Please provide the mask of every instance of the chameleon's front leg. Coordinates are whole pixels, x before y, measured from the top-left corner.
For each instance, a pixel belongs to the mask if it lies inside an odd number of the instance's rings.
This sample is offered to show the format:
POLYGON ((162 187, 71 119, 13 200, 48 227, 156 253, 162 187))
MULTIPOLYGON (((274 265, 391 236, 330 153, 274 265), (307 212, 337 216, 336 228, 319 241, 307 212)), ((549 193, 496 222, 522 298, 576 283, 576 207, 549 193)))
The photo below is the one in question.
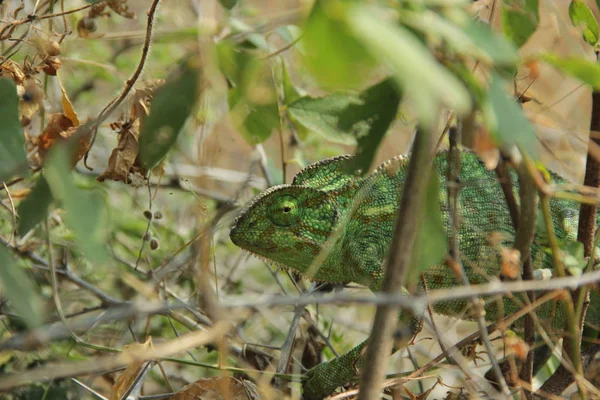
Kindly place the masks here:
MULTIPOLYGON (((330 394, 337 388, 349 383, 358 378, 363 367, 364 357, 363 357, 369 339, 367 339, 347 353, 328 362, 322 363, 314 367, 307 373, 308 379, 304 384, 304 399, 311 400, 321 399, 330 394)), ((421 330, 422 324, 421 319, 404 313, 400 313, 398 329, 395 335, 395 344, 393 352, 405 347, 412 341, 417 333, 421 330)))
POLYGON ((367 339, 347 353, 328 362, 321 363, 309 370, 307 374, 308 380, 304 382, 303 389, 304 399, 309 400, 319 400, 332 393, 335 389, 352 381, 361 369, 363 361, 363 351, 368 341, 367 339))

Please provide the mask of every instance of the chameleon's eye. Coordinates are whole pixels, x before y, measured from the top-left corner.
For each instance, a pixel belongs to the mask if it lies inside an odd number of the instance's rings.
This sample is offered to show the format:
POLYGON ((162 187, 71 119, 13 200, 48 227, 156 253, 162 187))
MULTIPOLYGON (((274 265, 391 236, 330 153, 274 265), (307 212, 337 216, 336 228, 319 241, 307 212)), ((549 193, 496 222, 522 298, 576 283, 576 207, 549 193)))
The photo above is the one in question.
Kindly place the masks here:
POLYGON ((301 210, 299 202, 297 198, 291 195, 284 195, 274 199, 274 201, 270 204, 267 216, 274 224, 283 227, 292 225, 299 221, 301 217, 301 210))

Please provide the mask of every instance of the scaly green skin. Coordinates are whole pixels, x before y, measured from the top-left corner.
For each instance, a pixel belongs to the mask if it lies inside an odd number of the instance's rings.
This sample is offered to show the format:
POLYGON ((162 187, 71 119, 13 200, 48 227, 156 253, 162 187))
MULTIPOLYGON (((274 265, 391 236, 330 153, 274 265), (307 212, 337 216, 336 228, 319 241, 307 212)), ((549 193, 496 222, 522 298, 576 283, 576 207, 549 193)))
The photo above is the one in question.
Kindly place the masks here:
MULTIPOLYGON (((384 262, 390 245, 396 212, 400 202, 408 165, 407 157, 400 157, 387 161, 366 177, 346 173, 344 167, 351 157, 341 156, 315 163, 298 173, 291 184, 270 188, 253 200, 237 219, 230 236, 236 245, 275 264, 292 269, 313 280, 334 283, 354 282, 365 285, 375 292, 379 289, 384 273, 384 262)), ((461 187, 459 196, 460 224, 458 239, 460 252, 466 275, 472 284, 485 283, 499 279, 501 260, 499 249, 512 247, 515 235, 501 188, 494 173, 487 170, 472 152, 463 151, 459 180, 461 187)), ((304 386, 305 399, 320 399, 352 379, 361 363, 362 343, 348 353, 328 363, 321 364, 309 371, 309 379, 304 386)), ((557 237, 562 240, 576 240, 579 204, 564 200, 551 199, 551 210, 557 237)), ((524 306, 519 296, 498 296, 485 299, 486 320, 493 321, 514 313, 524 306)), ((456 287, 459 281, 450 268, 441 259, 439 264, 429 268, 423 273, 428 289, 456 287)), ((447 234, 449 229, 447 201, 447 155, 443 151, 434 158, 434 168, 439 177, 440 204, 447 234)), ((536 311, 541 323, 551 330, 561 328, 566 318, 558 302, 548 302, 536 311)), ((434 310, 439 313, 467 320, 471 319, 468 300, 456 300, 435 305, 434 310)), ((543 238, 538 234, 532 246, 533 268, 552 268, 552 258, 543 238)), ((553 174, 555 181, 563 180, 553 174)), ((514 195, 518 199, 518 187, 514 195)))

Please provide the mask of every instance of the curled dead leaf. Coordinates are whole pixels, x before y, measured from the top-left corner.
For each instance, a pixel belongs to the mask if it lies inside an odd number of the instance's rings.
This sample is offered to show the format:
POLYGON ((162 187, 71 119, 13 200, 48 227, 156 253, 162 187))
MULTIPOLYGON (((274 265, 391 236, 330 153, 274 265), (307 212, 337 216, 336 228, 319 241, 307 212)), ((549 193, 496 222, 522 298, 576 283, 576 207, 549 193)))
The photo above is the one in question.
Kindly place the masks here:
POLYGON ((4 60, 0 67, 0 77, 12 79, 16 85, 22 85, 24 80, 25 80, 26 76, 19 64, 11 60, 4 60))
MULTIPOLYGON (((73 125, 72 121, 63 113, 52 115, 48 124, 38 139, 38 152, 43 161, 51 147, 57 143, 64 142, 73 137, 78 130, 78 127, 73 125)), ((85 154, 90 148, 91 130, 83 130, 77 139, 77 147, 73 155, 72 165, 75 165, 85 154)))
POLYGON ((130 11, 127 4, 127 0, 108 0, 106 3, 112 10, 121 16, 125 18, 131 19, 135 17, 135 13, 134 13, 130 11))
POLYGON ((58 57, 56 57, 50 56, 45 59, 43 64, 42 71, 48 75, 52 76, 56 76, 57 72, 61 67, 62 63, 58 57))
MULTIPOLYGON (((139 374, 142 373, 146 365, 149 361, 132 361, 126 368, 117 379, 112 388, 110 399, 113 400, 120 400, 136 380, 139 374)), ((145 343, 137 343, 124 347, 124 353, 130 352, 139 353, 137 352, 148 350, 152 348, 152 341, 150 337, 145 343)))
POLYGON ((140 124, 136 122, 132 127, 124 127, 119 135, 118 143, 111 153, 106 170, 96 178, 100 183, 107 179, 128 183, 132 182, 129 176, 129 172, 136 172, 134 166, 136 163, 139 147, 138 138, 139 140, 139 131, 137 127, 140 124))

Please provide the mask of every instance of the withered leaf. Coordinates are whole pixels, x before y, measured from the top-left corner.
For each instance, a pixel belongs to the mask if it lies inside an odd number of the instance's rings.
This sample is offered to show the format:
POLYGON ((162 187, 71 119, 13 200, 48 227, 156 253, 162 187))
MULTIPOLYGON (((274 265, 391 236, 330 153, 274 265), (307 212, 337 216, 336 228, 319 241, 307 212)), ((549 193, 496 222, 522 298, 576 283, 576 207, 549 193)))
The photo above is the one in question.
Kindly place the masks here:
MULTIPOLYGON (((120 400, 135 381, 137 377, 142 371, 145 365, 148 361, 135 361, 130 364, 127 367, 117 379, 112 388, 110 399, 113 400, 120 400)), ((152 342, 150 337, 145 343, 136 343, 126 346, 124 350, 125 353, 129 351, 140 351, 152 349, 152 342)))
POLYGON ((133 167, 138 154, 139 146, 138 140, 139 136, 139 133, 137 129, 126 129, 120 134, 117 146, 113 149, 108 162, 108 166, 104 172, 97 177, 97 181, 102 182, 107 179, 129 183, 130 181, 128 176, 131 169, 133 167))

